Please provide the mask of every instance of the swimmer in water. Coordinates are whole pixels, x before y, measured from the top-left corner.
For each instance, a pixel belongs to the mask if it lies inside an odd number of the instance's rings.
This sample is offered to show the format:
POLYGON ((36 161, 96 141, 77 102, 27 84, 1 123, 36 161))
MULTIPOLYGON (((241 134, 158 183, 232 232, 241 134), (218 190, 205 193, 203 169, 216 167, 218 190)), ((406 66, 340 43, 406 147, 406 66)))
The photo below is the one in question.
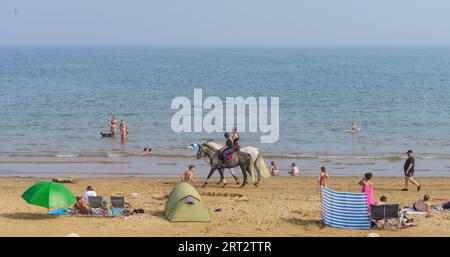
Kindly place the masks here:
POLYGON ((117 133, 118 124, 117 120, 114 116, 114 114, 110 120, 108 120, 110 127, 110 128, 112 135, 116 135, 117 133))
POLYGON ((359 130, 359 128, 356 122, 352 122, 352 125, 350 129, 349 128, 349 132, 358 132, 359 130))
POLYGON ((144 150, 139 154, 142 156, 148 156, 152 154, 152 149, 150 148, 144 148, 144 150))

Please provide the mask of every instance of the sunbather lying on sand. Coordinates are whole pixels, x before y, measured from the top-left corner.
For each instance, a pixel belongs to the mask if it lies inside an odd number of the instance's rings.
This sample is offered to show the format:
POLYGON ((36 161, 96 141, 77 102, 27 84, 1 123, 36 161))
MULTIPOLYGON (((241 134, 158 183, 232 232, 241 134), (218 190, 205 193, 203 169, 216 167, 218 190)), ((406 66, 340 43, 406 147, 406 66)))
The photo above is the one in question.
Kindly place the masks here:
POLYGON ((413 208, 415 211, 419 211, 426 212, 428 218, 431 214, 433 209, 431 203, 429 202, 430 198, 431 197, 427 194, 421 199, 420 199, 413 204, 413 208))

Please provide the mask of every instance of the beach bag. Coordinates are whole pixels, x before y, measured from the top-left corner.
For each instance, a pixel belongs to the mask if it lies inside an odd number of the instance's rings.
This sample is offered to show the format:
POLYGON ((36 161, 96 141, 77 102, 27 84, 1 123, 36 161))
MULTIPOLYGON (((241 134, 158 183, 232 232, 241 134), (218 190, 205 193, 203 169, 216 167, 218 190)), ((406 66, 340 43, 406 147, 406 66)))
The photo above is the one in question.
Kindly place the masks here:
POLYGON ((442 207, 444 210, 450 210, 450 202, 446 202, 448 203, 444 203, 442 207))
POLYGON ((143 209, 134 209, 132 212, 132 214, 144 214, 145 213, 143 209))

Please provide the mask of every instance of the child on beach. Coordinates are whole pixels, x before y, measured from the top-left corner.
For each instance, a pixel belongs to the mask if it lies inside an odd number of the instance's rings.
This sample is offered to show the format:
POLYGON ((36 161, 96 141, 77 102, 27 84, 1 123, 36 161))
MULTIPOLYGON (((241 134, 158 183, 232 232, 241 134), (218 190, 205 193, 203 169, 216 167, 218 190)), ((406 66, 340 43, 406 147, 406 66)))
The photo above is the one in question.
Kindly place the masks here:
POLYGON ((299 176, 299 170, 295 162, 293 162, 290 167, 290 171, 288 173, 292 176, 299 176))
POLYGON ((195 165, 189 165, 188 170, 188 171, 181 173, 180 176, 182 180, 182 181, 190 183, 196 186, 196 182, 193 180, 193 176, 195 171, 195 165))
POLYGON ((378 205, 383 205, 387 204, 387 197, 383 195, 384 196, 381 196, 379 200, 376 205, 380 206, 378 205))
POLYGON ((362 179, 359 183, 359 184, 361 187, 361 191, 362 193, 366 193, 367 197, 367 203, 369 214, 370 212, 370 205, 374 203, 373 198, 373 185, 371 181, 370 181, 373 176, 373 174, 371 173, 365 173, 363 178, 362 179))
POLYGON ((327 183, 329 176, 327 172, 327 170, 325 166, 322 166, 320 172, 319 179, 319 183, 320 187, 327 187, 327 183))
POLYGON ((273 176, 277 176, 279 175, 278 172, 278 166, 274 163, 276 162, 272 161, 271 162, 270 174, 273 176))

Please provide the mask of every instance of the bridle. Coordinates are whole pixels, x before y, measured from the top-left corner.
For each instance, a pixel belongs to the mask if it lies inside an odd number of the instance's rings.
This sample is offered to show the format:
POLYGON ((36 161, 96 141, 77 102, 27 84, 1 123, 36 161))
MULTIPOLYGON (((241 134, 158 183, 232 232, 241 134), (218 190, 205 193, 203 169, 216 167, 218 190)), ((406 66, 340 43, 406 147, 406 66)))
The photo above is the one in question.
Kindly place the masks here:
MULTIPOLYGON (((203 146, 201 145, 200 144, 199 149, 197 152, 196 157, 197 159, 201 159, 202 157, 206 157, 206 154, 204 150, 203 151, 203 146)), ((206 162, 205 163, 209 165, 210 164, 207 159, 202 159, 206 162)))

